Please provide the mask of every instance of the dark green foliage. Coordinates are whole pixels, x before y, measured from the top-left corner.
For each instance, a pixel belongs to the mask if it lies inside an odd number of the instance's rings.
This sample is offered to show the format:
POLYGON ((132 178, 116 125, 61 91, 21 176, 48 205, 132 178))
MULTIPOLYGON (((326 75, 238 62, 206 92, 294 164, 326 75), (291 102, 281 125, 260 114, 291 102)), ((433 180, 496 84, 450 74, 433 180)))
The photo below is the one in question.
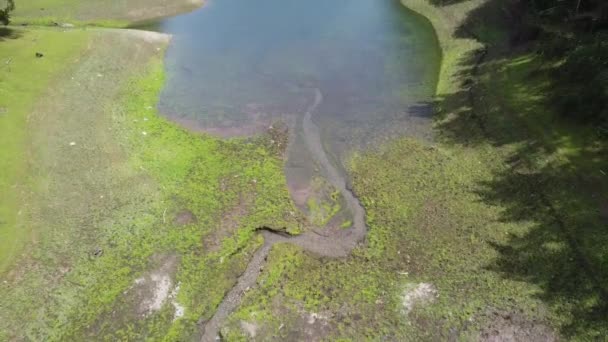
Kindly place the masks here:
POLYGON ((526 6, 518 6, 520 16, 528 18, 520 24, 515 25, 514 30, 523 31, 523 27, 532 25, 540 28, 542 32, 536 50, 543 56, 545 67, 552 69, 553 83, 551 100, 557 112, 568 118, 583 124, 605 126, 608 122, 608 45, 608 2, 597 0, 522 0, 518 3, 526 6))
POLYGON ((565 23, 567 28, 575 31, 584 32, 594 32, 608 29, 608 3, 602 0, 521 0, 527 7, 529 12, 541 19, 550 23, 563 25, 565 23))
POLYGON ((10 12, 14 10, 15 8, 14 0, 5 0, 3 5, 5 5, 0 10, 0 22, 5 25, 8 25, 10 21, 10 12))
POLYGON ((567 54, 565 61, 554 73, 558 86, 555 98, 557 106, 564 116, 584 122, 603 125, 608 124, 608 36, 604 34, 598 34, 578 44, 572 51, 567 54))

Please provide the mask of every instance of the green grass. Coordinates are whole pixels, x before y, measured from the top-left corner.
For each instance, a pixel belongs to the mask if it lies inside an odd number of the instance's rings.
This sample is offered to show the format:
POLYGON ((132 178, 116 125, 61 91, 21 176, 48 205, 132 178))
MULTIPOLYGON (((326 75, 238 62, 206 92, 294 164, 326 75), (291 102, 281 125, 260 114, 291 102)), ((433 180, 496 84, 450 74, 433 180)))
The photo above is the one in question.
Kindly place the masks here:
POLYGON ((91 25, 109 27, 125 27, 135 23, 178 14, 193 10, 198 6, 190 1, 184 0, 173 1, 161 0, 109 0, 105 1, 89 0, 29 0, 16 2, 16 9, 13 14, 13 24, 27 23, 33 25, 52 25, 56 23, 69 23, 80 26, 85 25, 91 25))
POLYGON ((343 209, 339 192, 330 184, 325 180, 321 178, 313 178, 311 186, 315 195, 310 197, 307 201, 308 219, 315 227, 324 227, 338 215, 343 209))
POLYGON ((0 273, 4 272, 6 268, 20 251, 30 231, 19 214, 25 212, 21 202, 20 194, 27 185, 27 179, 23 177, 27 170, 29 156, 26 152, 26 147, 29 143, 27 125, 28 115, 32 110, 36 99, 46 91, 74 59, 78 57, 90 34, 84 31, 61 32, 56 30, 40 30, 36 31, 16 29, 8 32, 8 36, 2 37, 0 53, 1 66, 0 71, 0 107, 3 111, 0 115, 0 144, 3 155, 0 161, 0 231, 0 273), (36 52, 44 52, 44 58, 36 58, 36 52))
MULTIPOLYGON (((16 8, 12 18, 13 24, 17 24, 26 23, 34 25, 52 25, 56 23, 69 23, 77 25, 84 25, 92 22, 88 18, 84 19, 80 14, 80 9, 91 4, 86 4, 86 1, 76 0, 35 0, 31 1, 17 1, 16 8)), ((124 27, 128 25, 128 22, 123 20, 109 20, 108 11, 112 6, 112 4, 106 4, 106 9, 98 13, 98 17, 95 19, 95 23, 100 26, 115 27, 124 27)), ((113 2, 117 4, 118 0, 113 2)))
POLYGON ((454 76, 465 69, 461 62, 465 58, 473 51, 482 47, 482 45, 474 39, 456 36, 455 33, 471 11, 479 6, 485 1, 479 0, 457 2, 453 5, 447 6, 438 11, 436 7, 431 4, 429 0, 401 0, 403 5, 427 18, 434 27, 442 52, 442 57, 440 73, 437 85, 437 95, 440 96, 454 92, 460 88, 460 80, 454 76))
MULTIPOLYGON (((142 39, 132 32, 25 30, 21 39, 51 32, 73 37, 79 32, 87 32, 80 45, 86 50, 73 49, 79 63, 70 63, 51 83, 41 84, 47 91, 32 95, 28 101, 33 107, 21 112, 27 143, 23 146, 15 146, 15 151, 28 156, 28 166, 18 177, 29 181, 21 188, 23 196, 15 199, 16 206, 28 203, 22 222, 32 233, 20 258, 12 261, 0 287, 0 339, 66 340, 99 339, 186 339, 197 330, 197 319, 210 317, 226 291, 233 285, 254 250, 261 242, 253 233, 258 227, 266 226, 298 233, 301 221, 290 199, 283 174, 283 164, 268 135, 246 140, 223 141, 204 135, 192 134, 160 117, 154 108, 164 81, 162 58, 166 42, 142 39), (159 266, 153 260, 173 254, 179 261, 171 284, 181 284, 177 299, 186 309, 184 317, 174 321, 172 303, 165 303, 161 310, 144 318, 137 314, 138 301, 127 292, 137 278, 159 266), (196 216, 197 221, 180 227, 174 220, 177 214, 186 208, 196 216), (231 234, 222 234, 227 224, 235 225, 231 234), (102 257, 94 257, 93 253, 98 247, 104 251, 102 257), (208 240, 217 245, 214 250, 206 244, 208 240), (229 223, 223 220, 236 211, 229 223)), ((55 51, 47 46, 44 59, 31 59, 41 63, 55 51)), ((19 90, 16 86, 5 94, 10 99, 19 90)), ((6 135, 15 136, 21 131, 11 128, 6 135)), ((18 53, 25 48, 15 45, 18 53)))

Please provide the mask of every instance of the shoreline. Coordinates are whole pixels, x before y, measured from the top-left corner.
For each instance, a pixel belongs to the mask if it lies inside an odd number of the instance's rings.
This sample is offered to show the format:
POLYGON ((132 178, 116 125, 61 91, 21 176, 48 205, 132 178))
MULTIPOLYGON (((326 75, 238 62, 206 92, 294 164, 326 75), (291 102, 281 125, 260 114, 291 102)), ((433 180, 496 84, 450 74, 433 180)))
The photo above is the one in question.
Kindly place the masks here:
POLYGON ((427 0, 400 0, 402 5, 427 19, 431 23, 438 41, 442 55, 438 79, 435 96, 444 96, 457 91, 462 88, 454 76, 464 68, 458 66, 458 61, 468 54, 478 49, 483 48, 483 44, 473 39, 455 37, 455 33, 470 12, 485 2, 485 0, 474 0, 464 3, 439 7, 434 6, 427 0))
POLYGON ((125 8, 109 3, 96 7, 90 8, 86 7, 80 8, 77 4, 60 6, 46 8, 39 6, 34 3, 23 9, 21 3, 13 15, 11 22, 11 26, 54 26, 62 28, 73 28, 96 27, 122 29, 136 29, 146 24, 151 23, 167 18, 189 13, 204 7, 208 0, 179 0, 174 2, 163 0, 151 0, 156 2, 143 7, 136 3, 130 8, 125 8))

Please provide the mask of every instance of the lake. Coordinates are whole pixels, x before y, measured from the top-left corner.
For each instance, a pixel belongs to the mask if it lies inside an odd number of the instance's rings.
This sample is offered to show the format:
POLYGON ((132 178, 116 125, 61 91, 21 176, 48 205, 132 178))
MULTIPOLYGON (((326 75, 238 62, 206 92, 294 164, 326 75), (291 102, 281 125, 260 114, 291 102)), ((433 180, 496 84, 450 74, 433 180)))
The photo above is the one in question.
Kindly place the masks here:
POLYGON ((159 107, 163 114, 193 130, 201 130, 224 137, 247 136, 263 132, 279 120, 290 127, 291 143, 287 153, 286 172, 290 188, 298 205, 304 210, 310 196, 319 195, 317 177, 327 165, 321 165, 303 136, 302 120, 318 89, 322 95, 322 102, 315 106, 311 119, 319 129, 320 142, 331 163, 345 175, 343 164, 351 151, 403 134, 423 138, 429 135, 431 109, 427 104, 434 94, 441 56, 437 40, 431 24, 424 18, 407 9, 398 0, 212 0, 202 8, 191 13, 165 19, 148 27, 174 36, 166 54, 166 84, 161 95, 159 107))

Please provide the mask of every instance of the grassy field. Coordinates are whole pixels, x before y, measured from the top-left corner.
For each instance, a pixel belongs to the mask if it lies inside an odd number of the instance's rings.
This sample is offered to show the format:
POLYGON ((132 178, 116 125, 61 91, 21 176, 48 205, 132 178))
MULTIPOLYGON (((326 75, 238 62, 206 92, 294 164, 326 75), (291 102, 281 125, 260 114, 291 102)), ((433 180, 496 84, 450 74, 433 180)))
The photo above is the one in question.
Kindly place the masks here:
POLYGON ((429 18, 436 28, 444 57, 437 93, 436 144, 430 145, 404 138, 354 157, 351 162, 354 189, 367 209, 369 229, 368 243, 347 260, 335 261, 321 260, 289 245, 276 246, 255 290, 248 293, 241 308, 233 314, 222 333, 230 340, 265 339, 392 340, 418 341, 491 339, 540 340, 601 340, 606 334, 606 231, 606 190, 604 146, 593 127, 582 127, 559 118, 551 106, 550 67, 528 49, 513 49, 509 44, 509 27, 500 1, 457 1, 452 5, 437 8, 425 0, 403 0, 404 4, 429 18))
POLYGON ((55 23, 90 24, 99 26, 118 27, 124 27, 134 23, 175 15, 193 10, 203 5, 204 0, 89 0, 28 0, 26 1, 16 1, 16 10, 13 15, 15 24, 27 23, 31 24, 46 25, 55 23))
POLYGON ((2 66, 0 70, 0 110, 0 145, 4 152, 0 162, 0 201, 0 274, 19 252, 29 233, 28 227, 24 225, 18 214, 25 208, 20 208, 20 195, 29 181, 22 176, 26 173, 30 160, 26 152, 28 127, 27 122, 35 100, 42 96, 67 67, 69 63, 74 62, 78 57, 79 52, 85 47, 88 33, 83 31, 74 31, 67 33, 51 30, 28 31, 4 29, 1 43, 0 59, 2 66), (49 52, 45 58, 36 58, 36 52, 49 52))
POLYGON ((137 31, 93 30, 20 29, 1 42, 7 82, 2 84, 3 98, 21 100, 6 103, 6 114, 0 118, 14 124, 2 126, 3 132, 2 151, 11 151, 7 182, 3 184, 3 221, 3 243, 12 247, 2 257, 3 272, 0 287, 0 340, 162 339, 186 339, 197 334, 197 321, 211 316, 216 306, 244 268, 252 251, 262 242, 252 234, 258 227, 265 226, 297 232, 301 224, 288 194, 282 170, 282 152, 275 143, 285 139, 284 132, 277 130, 251 140, 222 141, 202 135, 191 134, 158 116, 155 107, 163 81, 162 58, 168 40, 167 36, 137 31), (45 55, 37 59, 36 51, 45 55))

